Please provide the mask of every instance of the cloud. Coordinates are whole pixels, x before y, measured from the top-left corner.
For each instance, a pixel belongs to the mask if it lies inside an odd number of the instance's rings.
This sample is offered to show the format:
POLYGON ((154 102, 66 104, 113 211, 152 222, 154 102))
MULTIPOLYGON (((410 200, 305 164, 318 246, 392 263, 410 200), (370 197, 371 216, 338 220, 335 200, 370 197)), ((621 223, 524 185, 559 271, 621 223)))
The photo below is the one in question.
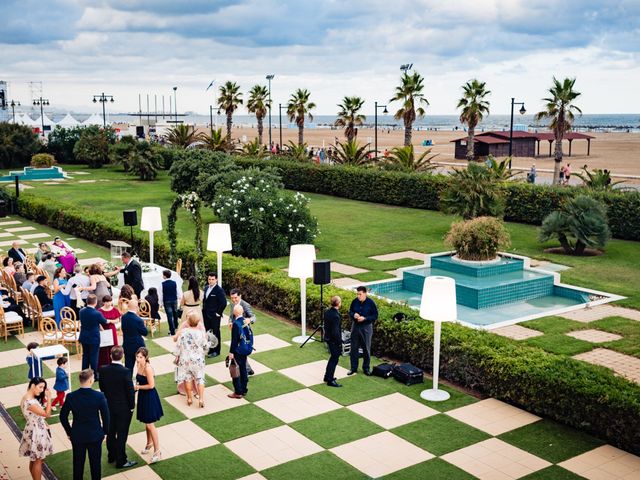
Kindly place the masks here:
POLYGON ((0 29, 0 44, 4 43, 12 45, 27 44, 39 44, 52 41, 74 38, 77 33, 72 24, 81 16, 81 12, 76 1, 72 0, 55 0, 48 2, 45 7, 44 2, 35 0, 4 0, 1 7, 2 15, 2 25, 0 29))

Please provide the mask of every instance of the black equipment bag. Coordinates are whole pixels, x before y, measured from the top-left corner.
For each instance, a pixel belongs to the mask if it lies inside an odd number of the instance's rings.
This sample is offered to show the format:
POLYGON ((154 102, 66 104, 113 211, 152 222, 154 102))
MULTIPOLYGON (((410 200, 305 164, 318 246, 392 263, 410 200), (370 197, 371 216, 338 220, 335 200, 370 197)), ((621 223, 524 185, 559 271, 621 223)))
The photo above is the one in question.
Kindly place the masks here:
POLYGON ((411 385, 424 382, 424 377, 423 370, 409 363, 402 363, 394 366, 393 371, 393 377, 400 382, 407 385, 411 385))
POLYGON ((394 365, 389 363, 383 363, 374 367, 372 371, 372 375, 386 379, 390 377, 393 373, 394 365))

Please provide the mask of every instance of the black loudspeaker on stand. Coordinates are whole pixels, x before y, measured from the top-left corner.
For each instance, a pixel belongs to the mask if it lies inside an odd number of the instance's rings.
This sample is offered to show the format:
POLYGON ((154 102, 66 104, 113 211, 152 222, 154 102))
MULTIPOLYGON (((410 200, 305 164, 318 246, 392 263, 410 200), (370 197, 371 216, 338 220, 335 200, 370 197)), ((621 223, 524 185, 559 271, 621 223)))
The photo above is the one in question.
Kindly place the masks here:
POLYGON ((321 335, 321 343, 323 340, 323 319, 324 315, 323 292, 323 285, 331 283, 331 264, 330 260, 317 260, 313 262, 313 283, 316 285, 320 285, 320 322, 314 330, 300 347, 301 349, 319 330, 321 335))
POLYGON ((133 227, 138 225, 137 216, 137 210, 123 210, 123 216, 124 226, 129 226, 130 230, 131 252, 130 252, 133 256, 133 244, 134 246, 133 237, 133 227))

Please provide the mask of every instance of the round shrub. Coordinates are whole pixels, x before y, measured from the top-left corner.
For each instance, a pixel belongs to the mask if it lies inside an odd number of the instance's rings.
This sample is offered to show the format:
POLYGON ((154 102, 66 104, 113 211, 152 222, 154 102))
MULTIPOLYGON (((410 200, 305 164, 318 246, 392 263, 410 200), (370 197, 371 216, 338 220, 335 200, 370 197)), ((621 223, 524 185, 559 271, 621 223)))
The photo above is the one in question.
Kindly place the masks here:
POLYGON ((510 237, 504 226, 503 222, 493 217, 478 217, 474 219, 452 224, 451 228, 445 238, 445 243, 449 246, 456 250, 458 257, 463 260, 482 261, 494 259, 499 249, 508 247, 510 244, 510 237))
POLYGON ((195 190, 201 199, 208 204, 212 201, 216 193, 214 189, 215 185, 225 173, 238 168, 227 154, 220 152, 215 152, 199 149, 174 149, 174 159, 168 173, 171 179, 171 189, 178 194, 188 194, 195 190))
POLYGON ((30 163, 32 167, 41 168, 45 168, 53 166, 56 163, 53 155, 45 153, 38 153, 40 154, 33 155, 30 163))
MULTIPOLYGON (((288 256, 290 244, 313 243, 317 233, 317 220, 309 213, 307 197, 300 193, 287 192, 265 179, 264 175, 256 176, 246 174, 228 185, 223 181, 219 184, 213 204, 213 208, 220 221, 230 224, 233 237, 233 250, 235 254, 253 258, 267 258, 288 256)), ((233 172, 227 175, 237 175, 233 172)))

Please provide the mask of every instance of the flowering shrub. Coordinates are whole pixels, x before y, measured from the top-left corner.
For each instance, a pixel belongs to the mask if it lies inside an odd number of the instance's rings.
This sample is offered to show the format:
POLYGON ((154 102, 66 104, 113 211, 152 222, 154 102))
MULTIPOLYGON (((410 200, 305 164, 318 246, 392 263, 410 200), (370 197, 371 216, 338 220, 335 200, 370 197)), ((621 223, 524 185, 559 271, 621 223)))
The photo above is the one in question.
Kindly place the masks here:
POLYGON ((307 197, 300 193, 292 193, 281 189, 263 176, 249 173, 228 184, 222 181, 212 205, 215 213, 221 222, 230 224, 233 240, 233 253, 253 258, 263 258, 288 256, 290 244, 312 243, 318 232, 317 221, 309 212, 307 197))

